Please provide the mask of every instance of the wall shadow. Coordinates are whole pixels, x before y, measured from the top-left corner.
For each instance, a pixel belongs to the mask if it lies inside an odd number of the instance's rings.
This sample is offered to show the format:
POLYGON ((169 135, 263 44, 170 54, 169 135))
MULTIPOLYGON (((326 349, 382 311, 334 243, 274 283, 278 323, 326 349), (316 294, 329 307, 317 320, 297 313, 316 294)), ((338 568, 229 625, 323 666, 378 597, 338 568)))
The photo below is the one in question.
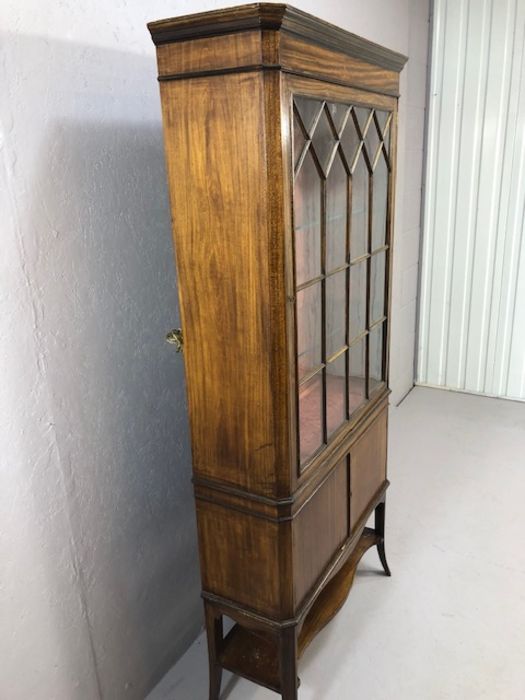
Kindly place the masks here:
MULTIPOLYGON (((82 589, 102 697, 142 698, 192 641, 201 626, 200 588, 191 477, 191 458, 182 360, 165 341, 165 333, 179 322, 154 51, 148 57, 35 37, 6 37, 10 58, 27 75, 38 68, 33 57, 42 56, 42 84, 28 98, 28 116, 13 127, 13 136, 20 141, 18 157, 27 184, 26 199, 19 211, 28 274, 32 284, 37 325, 35 333, 49 391, 50 415, 65 484, 78 587, 82 589)), ((37 473, 34 483, 35 501, 43 513, 51 510, 49 487, 37 473)), ((51 589, 63 574, 55 561, 47 561, 51 589)), ((64 655, 71 650, 64 638, 64 655)), ((72 666, 87 660, 70 659, 72 666)))

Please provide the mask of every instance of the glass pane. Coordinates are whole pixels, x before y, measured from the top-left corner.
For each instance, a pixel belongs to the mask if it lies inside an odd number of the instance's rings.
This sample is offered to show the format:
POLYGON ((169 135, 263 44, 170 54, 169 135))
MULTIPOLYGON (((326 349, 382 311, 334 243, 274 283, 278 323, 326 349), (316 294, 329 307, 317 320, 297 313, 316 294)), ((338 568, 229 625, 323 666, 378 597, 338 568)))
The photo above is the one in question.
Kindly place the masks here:
POLYGON ((294 99, 294 103, 305 128, 307 133, 311 134, 313 128, 316 122, 323 103, 322 101, 296 96, 294 99))
POLYGON ((346 271, 342 271, 332 276, 327 277, 325 284, 326 306, 326 355, 328 359, 345 345, 346 335, 346 271))
POLYGON ((348 184, 346 171, 339 156, 336 156, 326 183, 326 269, 329 271, 339 267, 346 262, 346 243, 348 184))
POLYGON ((369 157, 370 162, 372 166, 376 156, 378 148, 380 144, 380 140, 374 119, 372 119, 369 125, 367 132, 365 141, 367 150, 369 157))
POLYGON ((293 136, 293 150, 294 168, 296 167, 302 152, 305 143, 305 139, 300 126, 296 115, 294 113, 293 136))
POLYGON ((325 174, 328 172, 328 167, 337 142, 331 127, 325 110, 324 109, 317 123, 312 139, 313 146, 318 159, 325 174))
POLYGON ((310 153, 307 153, 295 181, 294 192, 294 218, 295 252, 296 284, 299 285, 320 275, 321 265, 320 253, 321 249, 321 221, 321 183, 319 174, 310 153))
POLYGON ((362 136, 365 137, 366 135, 368 124, 371 113, 371 109, 362 107, 354 107, 354 113, 357 119, 360 131, 362 136))
POLYGON ((385 276, 386 254, 383 250, 383 252, 373 255, 371 259, 371 276, 370 291, 371 295, 370 314, 370 323, 372 324, 381 318, 385 315, 385 276))
POLYGON ((381 154, 377 163, 373 176, 373 185, 372 238, 372 251, 386 244, 386 240, 387 207, 388 191, 388 170, 384 156, 381 154))
POLYGON ((349 334, 350 342, 366 330, 366 268, 367 264, 364 260, 363 262, 351 266, 350 270, 349 329, 349 334))
POLYGON ((338 134, 340 134, 345 124, 346 119, 348 118, 349 114, 350 106, 337 103, 328 103, 327 106, 334 125, 338 134))
POLYGON ((349 348, 349 409, 350 415, 360 406, 366 401, 366 383, 365 354, 365 338, 349 348))
POLYGON ((370 365, 369 370, 369 395, 382 383, 384 378, 383 371, 383 342, 384 324, 381 324, 370 331, 369 340, 370 344, 369 355, 369 361, 370 365))
POLYGON ((350 250, 352 259, 362 256, 368 251, 368 215, 369 193, 369 172, 362 155, 360 155, 352 177, 352 198, 350 250))
POLYGON ((341 138, 341 143, 348 166, 351 168, 353 164, 360 141, 352 115, 350 114, 346 122, 341 138))
POLYGON ((317 369, 320 365, 322 360, 321 331, 322 325, 321 302, 321 284, 317 283, 298 292, 296 298, 297 347, 297 359, 299 379, 317 369))
POLYGON ((300 460, 302 464, 319 449, 323 442, 323 403, 322 380, 321 374, 317 374, 299 389, 299 428, 300 450, 300 460))
POLYGON ((326 369, 327 395, 327 430, 329 437, 346 419, 346 351, 330 364, 328 364, 326 369))
POLYGON ((391 124, 391 120, 387 129, 386 125, 387 121, 390 115, 390 112, 380 111, 382 110, 376 110, 375 114, 380 131, 384 142, 386 147, 387 153, 389 153, 391 124))

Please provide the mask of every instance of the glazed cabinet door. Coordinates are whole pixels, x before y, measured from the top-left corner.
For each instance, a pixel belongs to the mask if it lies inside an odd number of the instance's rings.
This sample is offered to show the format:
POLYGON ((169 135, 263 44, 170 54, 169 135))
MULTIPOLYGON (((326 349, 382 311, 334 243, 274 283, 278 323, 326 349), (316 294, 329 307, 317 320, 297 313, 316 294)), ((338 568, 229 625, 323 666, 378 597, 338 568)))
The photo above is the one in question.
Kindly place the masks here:
POLYGON ((349 427, 354 419, 387 383, 387 335, 391 192, 391 136, 394 120, 394 106, 373 106, 368 95, 349 94, 346 100, 340 91, 336 98, 309 94, 305 89, 291 91, 291 114, 293 175, 292 238, 297 428, 297 449, 299 473, 305 470, 336 436, 349 427))

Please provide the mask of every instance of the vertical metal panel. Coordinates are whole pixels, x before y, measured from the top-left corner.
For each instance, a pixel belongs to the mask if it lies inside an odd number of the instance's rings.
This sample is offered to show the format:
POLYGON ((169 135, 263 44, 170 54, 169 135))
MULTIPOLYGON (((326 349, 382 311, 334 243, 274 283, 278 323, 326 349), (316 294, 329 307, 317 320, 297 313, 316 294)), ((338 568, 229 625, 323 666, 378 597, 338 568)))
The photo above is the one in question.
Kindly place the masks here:
POLYGON ((429 119, 426 199, 425 203, 418 358, 418 383, 525 400, 525 53, 524 48, 525 0, 435 0, 429 119))

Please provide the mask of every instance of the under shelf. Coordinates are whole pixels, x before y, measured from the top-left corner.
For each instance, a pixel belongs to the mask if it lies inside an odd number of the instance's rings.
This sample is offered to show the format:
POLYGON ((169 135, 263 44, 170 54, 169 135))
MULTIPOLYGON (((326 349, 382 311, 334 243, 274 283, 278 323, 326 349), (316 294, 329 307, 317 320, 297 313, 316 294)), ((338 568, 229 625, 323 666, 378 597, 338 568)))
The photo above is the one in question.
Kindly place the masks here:
POLYGON ((273 634, 257 631, 249 630, 236 624, 225 638, 223 651, 218 660, 223 668, 266 687, 278 693, 280 692, 279 664, 277 638, 273 634))

